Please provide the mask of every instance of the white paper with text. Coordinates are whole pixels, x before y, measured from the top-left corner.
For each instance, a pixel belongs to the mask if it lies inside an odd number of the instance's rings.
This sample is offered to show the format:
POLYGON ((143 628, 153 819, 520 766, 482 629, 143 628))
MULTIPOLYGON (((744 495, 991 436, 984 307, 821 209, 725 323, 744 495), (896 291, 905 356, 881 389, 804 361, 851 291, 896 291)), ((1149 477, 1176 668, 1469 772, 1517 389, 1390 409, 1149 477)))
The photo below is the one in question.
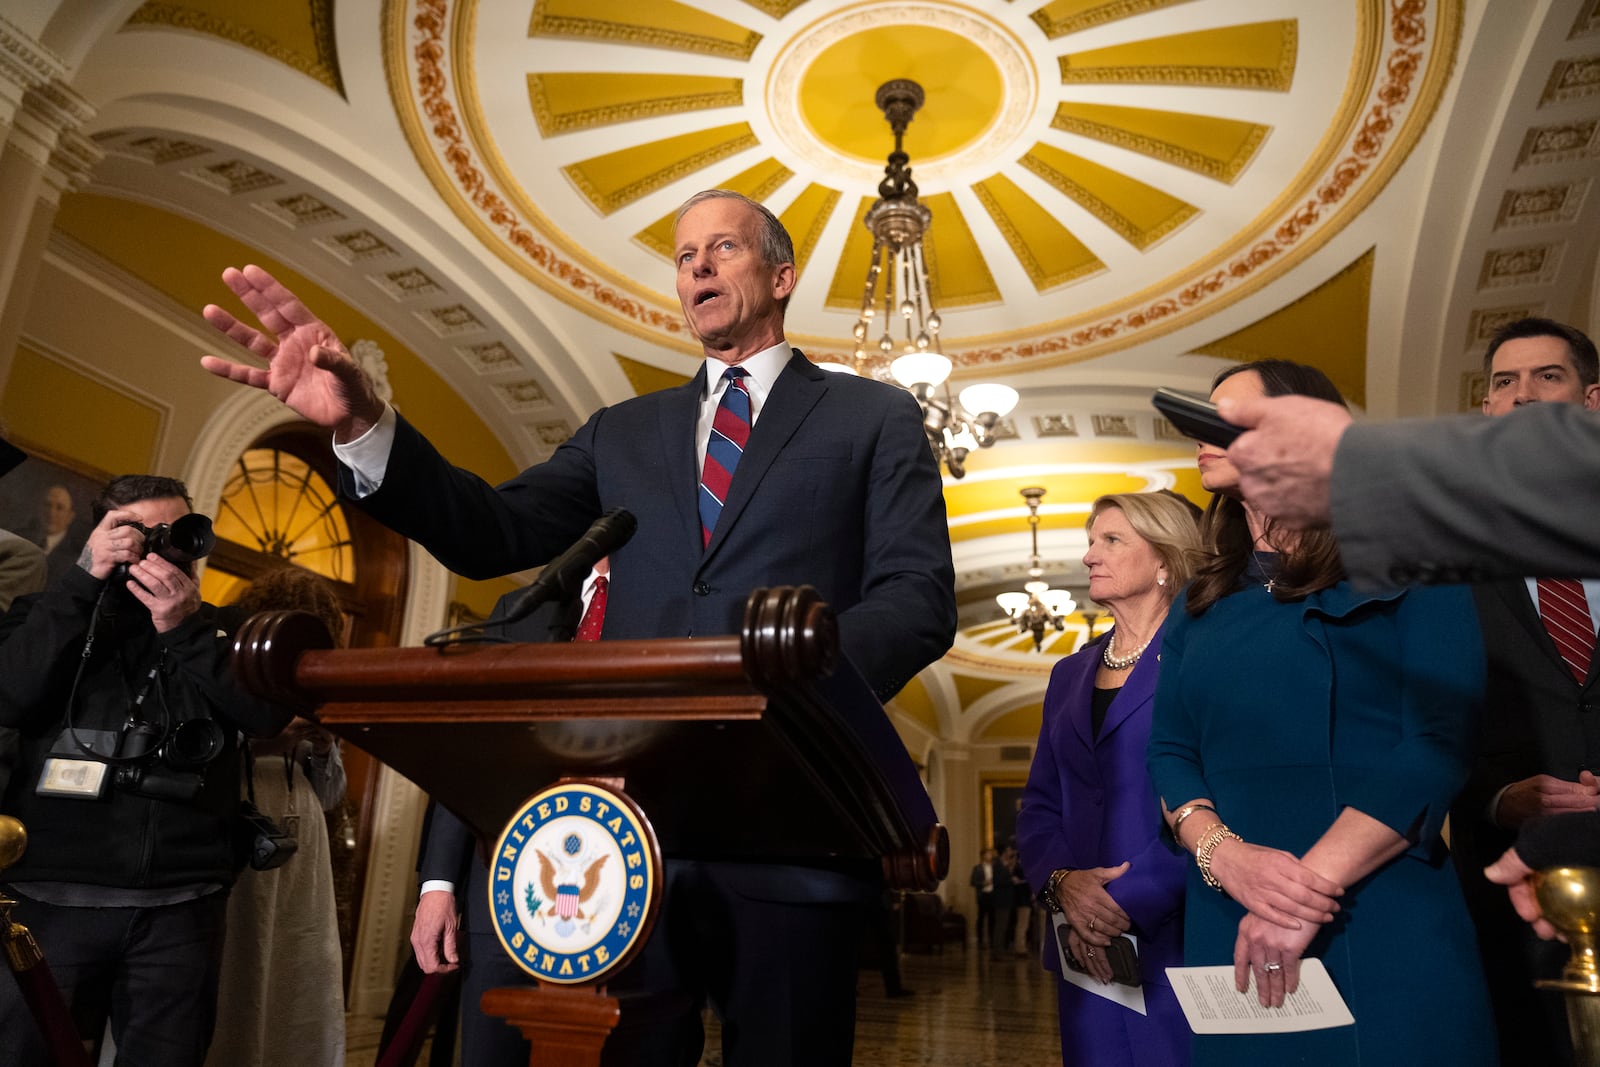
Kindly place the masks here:
POLYGON ((1355 1020, 1320 959, 1302 959, 1297 992, 1286 997, 1283 1006, 1274 1009, 1260 1006, 1253 973, 1249 990, 1243 994, 1236 992, 1233 966, 1170 967, 1165 970, 1193 1033, 1201 1034, 1287 1033, 1352 1025, 1355 1020))

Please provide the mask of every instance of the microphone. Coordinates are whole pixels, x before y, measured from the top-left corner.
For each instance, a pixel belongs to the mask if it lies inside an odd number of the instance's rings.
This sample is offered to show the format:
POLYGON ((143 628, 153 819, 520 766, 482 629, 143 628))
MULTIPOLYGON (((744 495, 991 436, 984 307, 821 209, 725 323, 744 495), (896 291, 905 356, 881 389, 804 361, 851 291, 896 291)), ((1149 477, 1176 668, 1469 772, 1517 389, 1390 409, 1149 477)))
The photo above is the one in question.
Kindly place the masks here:
POLYGON ((496 622, 506 624, 523 618, 541 605, 551 600, 567 600, 576 598, 581 591, 583 581, 597 561, 629 542, 637 528, 637 519, 624 508, 613 508, 595 521, 582 537, 541 571, 539 576, 496 622))

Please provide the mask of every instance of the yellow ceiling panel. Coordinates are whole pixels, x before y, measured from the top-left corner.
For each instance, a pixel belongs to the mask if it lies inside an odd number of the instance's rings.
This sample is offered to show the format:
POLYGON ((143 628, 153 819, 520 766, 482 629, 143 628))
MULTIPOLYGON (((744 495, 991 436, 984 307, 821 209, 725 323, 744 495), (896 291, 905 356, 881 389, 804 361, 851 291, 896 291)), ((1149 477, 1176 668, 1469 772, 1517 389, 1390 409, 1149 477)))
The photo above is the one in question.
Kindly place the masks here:
POLYGON ((742 122, 703 130, 697 130, 601 155, 564 167, 563 172, 603 216, 684 176, 757 145, 758 141, 748 124, 742 122))
POLYGON ((1104 269, 1104 264, 1058 220, 1008 178, 998 175, 974 186, 973 191, 981 201, 1038 290, 1042 291, 1104 269))
POLYGON ((934 704, 922 680, 918 677, 914 677, 890 700, 890 705, 898 709, 923 726, 931 733, 938 735, 940 731, 937 714, 934 704))
POLYGON ((641 395, 683 385, 690 381, 692 376, 681 374, 625 357, 618 353, 612 352, 614 357, 628 380, 636 395, 641 395))
POLYGON ((211 35, 252 49, 313 78, 343 94, 334 33, 332 3, 310 1, 265 3, 255 0, 154 0, 139 7, 127 21, 127 27, 162 26, 211 35))
POLYGON ((1054 128, 1100 141, 1230 183, 1244 170, 1270 131, 1268 126, 1223 118, 1143 108, 1067 101, 1058 107, 1052 124, 1054 128))
POLYGON ((864 224, 865 216, 875 201, 874 197, 862 197, 858 203, 854 218, 847 232, 846 241, 833 276, 825 303, 828 308, 860 311, 864 283, 873 248, 873 237, 864 224))
MULTIPOLYGON (((942 193, 920 198, 922 202, 932 213, 933 220, 923 240, 934 303, 940 308, 953 308, 1000 301, 1001 295, 984 257, 983 252, 952 194, 942 193)), ((864 257, 860 268, 864 279, 866 266, 864 257)))
POLYGON ((746 60, 761 40, 760 34, 676 0, 650 0, 649 4, 631 0, 537 0, 527 33, 531 37, 555 37, 619 43, 746 60))
POLYGON ((746 4, 776 19, 780 19, 803 4, 807 0, 743 0, 746 4))
POLYGON ((1052 39, 1132 16, 1177 5, 1189 0, 1054 0, 1031 14, 1031 19, 1052 39))
POLYGON ((813 183, 782 213, 780 220, 791 235, 794 243, 797 271, 803 271, 841 196, 839 191, 813 183))
MULTIPOLYGON (((1088 502, 1105 493, 1141 491, 1148 483, 1143 476, 1115 471, 1097 472, 1060 471, 1041 474, 1037 472, 1022 474, 1014 478, 994 478, 980 481, 964 480, 946 485, 944 491, 947 509, 952 519, 981 513, 1000 512, 1009 517, 1000 520, 1023 533, 1027 531, 1027 508, 1019 492, 1022 487, 1034 486, 1045 488, 1044 505, 1065 504, 1071 501, 1088 502)), ((1042 529, 1067 523, 1081 527, 1082 518, 1047 515, 1041 519, 1042 529)))
MULTIPOLYGON (((793 176, 793 172, 774 158, 769 157, 719 185, 720 188, 738 192, 757 201, 764 201, 793 176)), ((673 257, 673 250, 676 208, 633 237, 636 241, 670 261, 673 257)))
POLYGON ((905 132, 903 147, 915 162, 925 162, 960 150, 988 130, 1003 106, 1005 86, 999 67, 978 43, 948 29, 897 22, 887 17, 882 25, 851 34, 827 47, 808 65, 799 92, 800 111, 808 128, 819 140, 845 154, 864 161, 884 162, 894 146, 893 132, 874 104, 878 87, 893 78, 913 79, 924 89, 925 101, 905 132))
POLYGON ((1239 361, 1278 357, 1316 366, 1325 372, 1348 401, 1365 407, 1368 320, 1374 251, 1370 249, 1334 277, 1287 306, 1238 331, 1209 344, 1192 349, 1195 353, 1239 361))
POLYGON ((959 704, 962 709, 970 707, 985 696, 1012 683, 1010 679, 996 679, 984 678, 953 672, 951 679, 955 687, 959 704))
MULTIPOLYGON (((1083 436, 1042 440, 1030 443, 1006 442, 1000 447, 972 452, 967 459, 966 468, 970 475, 1021 467, 1053 465, 1069 461, 1075 464, 1115 465, 1192 463, 1194 456, 1192 446, 1184 442, 1157 445, 1147 441, 1092 436, 1092 427, 1081 427, 1083 436)), ((1024 476, 1015 482, 1014 488, 1036 483, 1037 479, 1024 476)), ((958 392, 962 383, 953 381, 952 390, 958 392)))
POLYGON ((562 72, 529 74, 527 78, 531 109, 544 136, 592 128, 661 115, 737 106, 743 103, 743 79, 694 75, 562 72))
POLYGON ((1119 172, 1040 141, 1019 163, 1076 202, 1138 249, 1146 249, 1196 214, 1198 209, 1182 200, 1119 172))
POLYGON ((1292 83, 1297 51, 1297 21, 1279 20, 1216 28, 1138 41, 1060 56, 1059 60, 1062 82, 1069 84, 1117 83, 1208 86, 1286 91, 1292 83))
MULTIPOLYGON (((1000 716, 988 723, 975 740, 982 741, 1025 739, 1031 742, 1037 740, 1042 724, 1042 701, 1015 709, 1000 716)), ((1027 637, 1028 648, 1032 647, 1031 637, 1027 637)))
POLYGON ((72 457, 110 475, 151 470, 168 412, 34 350, 22 341, 14 353, 0 405, 12 439, 41 444, 59 443, 64 429, 70 426, 72 457))

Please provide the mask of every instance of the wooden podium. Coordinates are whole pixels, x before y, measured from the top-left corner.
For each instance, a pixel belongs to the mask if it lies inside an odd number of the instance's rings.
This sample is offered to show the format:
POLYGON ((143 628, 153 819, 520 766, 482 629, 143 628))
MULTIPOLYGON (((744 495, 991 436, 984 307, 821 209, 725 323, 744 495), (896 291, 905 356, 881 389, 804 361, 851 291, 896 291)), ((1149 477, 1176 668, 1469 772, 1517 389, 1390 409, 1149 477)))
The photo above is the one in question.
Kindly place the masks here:
MULTIPOLYGON (((319 722, 404 774, 491 842, 527 796, 564 778, 616 781, 647 815, 666 857, 795 862, 876 859, 890 887, 931 891, 948 871, 948 840, 910 758, 871 690, 838 654, 837 626, 831 611, 808 586, 754 590, 737 636, 564 644, 472 644, 438 648, 334 650, 322 625, 306 613, 264 613, 239 629, 234 664, 245 684, 263 696, 315 709, 319 722)), ((532 1013, 563 1032, 586 1027, 600 1039, 617 1023, 613 1007, 600 1023, 580 1021, 607 1000, 602 989, 540 986, 487 993, 484 1007, 514 1019, 533 1042, 538 1063, 598 1063, 599 1043, 556 1060, 541 1052, 540 1034, 529 1030, 532 1013)))

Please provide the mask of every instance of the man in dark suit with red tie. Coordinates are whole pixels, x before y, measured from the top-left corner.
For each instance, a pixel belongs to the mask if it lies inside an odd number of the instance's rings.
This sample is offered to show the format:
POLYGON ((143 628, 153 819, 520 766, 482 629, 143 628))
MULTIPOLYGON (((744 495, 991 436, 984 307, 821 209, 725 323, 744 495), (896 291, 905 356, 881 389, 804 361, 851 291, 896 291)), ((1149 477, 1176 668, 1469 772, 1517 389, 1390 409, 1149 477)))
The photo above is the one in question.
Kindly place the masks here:
MULTIPOLYGON (((334 431, 344 493, 463 576, 486 578, 542 564, 561 552, 609 508, 625 507, 638 518, 638 534, 611 557, 614 582, 603 633, 606 639, 730 634, 739 631, 745 599, 754 587, 809 583, 837 610, 843 654, 882 699, 948 650, 956 626, 953 574, 940 478, 913 397, 883 382, 823 372, 783 340, 784 311, 796 280, 792 242, 769 210, 737 194, 710 190, 681 208, 675 231, 676 288, 686 318, 707 358, 691 383, 601 409, 551 458, 496 488, 447 463, 420 434, 384 404, 334 334, 259 267, 225 271, 224 279, 276 340, 210 305, 204 314, 213 325, 269 362, 263 370, 207 356, 207 370, 273 392, 304 417, 334 431)), ((711 1000, 722 1018, 727 1066, 849 1063, 854 1023, 854 969, 863 907, 876 890, 876 873, 845 864, 707 863, 669 859, 666 911, 637 970, 652 983, 711 1000)), ((698 1016, 691 1011, 675 1021, 679 1031, 655 1045, 653 1062, 693 1066, 701 1052, 698 1016)))
MULTIPOLYGON (((1534 979, 1560 976, 1565 949, 1539 940, 1513 912, 1504 889, 1486 882, 1482 869, 1502 856, 1525 821, 1541 815, 1594 809, 1600 802, 1600 781, 1593 772, 1600 767, 1600 675, 1593 655, 1600 582, 1545 578, 1514 578, 1473 587, 1489 663, 1485 719, 1470 779, 1451 812, 1452 847, 1478 933, 1505 1062, 1571 1063, 1565 1007, 1559 994, 1534 990, 1534 979)), ((1534 402, 1568 403, 1593 411, 1600 407, 1600 359, 1590 338, 1571 327, 1545 319, 1523 319, 1501 327, 1483 359, 1488 383, 1482 410, 1495 418, 1534 402)))

